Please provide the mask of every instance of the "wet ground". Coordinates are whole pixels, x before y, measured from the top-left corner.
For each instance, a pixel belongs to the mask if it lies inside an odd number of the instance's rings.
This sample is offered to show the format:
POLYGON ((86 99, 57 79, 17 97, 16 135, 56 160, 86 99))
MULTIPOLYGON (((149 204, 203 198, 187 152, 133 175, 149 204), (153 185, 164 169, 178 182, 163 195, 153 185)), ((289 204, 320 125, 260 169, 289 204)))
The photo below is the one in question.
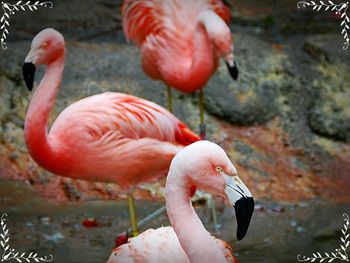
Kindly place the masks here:
MULTIPOLYGON (((52 254, 54 258, 54 262, 67 263, 83 262, 87 263, 102 262, 106 261, 114 244, 114 237, 129 226, 126 202, 120 201, 96 201, 60 204, 50 203, 38 198, 30 187, 23 183, 5 180, 0 180, 0 213, 8 213, 7 225, 10 230, 10 246, 17 251, 36 251, 42 256, 52 254), (85 228, 80 222, 89 217, 95 217, 99 225, 94 228, 85 228)), ((343 225, 343 213, 350 213, 350 207, 345 205, 333 205, 315 201, 296 205, 280 204, 266 204, 258 202, 257 209, 252 220, 251 227, 246 238, 239 242, 235 241, 235 223, 233 209, 218 203, 219 221, 222 225, 220 231, 216 236, 229 242, 240 262, 267 262, 271 263, 296 262, 297 254, 309 255, 317 251, 331 252, 340 246, 341 229, 343 225)), ((153 202, 137 201, 137 207, 140 217, 161 206, 161 202, 153 202)), ((209 231, 214 232, 209 216, 209 210, 205 205, 197 206, 198 213, 209 231)), ((165 214, 148 227, 156 227, 169 224, 165 214)))

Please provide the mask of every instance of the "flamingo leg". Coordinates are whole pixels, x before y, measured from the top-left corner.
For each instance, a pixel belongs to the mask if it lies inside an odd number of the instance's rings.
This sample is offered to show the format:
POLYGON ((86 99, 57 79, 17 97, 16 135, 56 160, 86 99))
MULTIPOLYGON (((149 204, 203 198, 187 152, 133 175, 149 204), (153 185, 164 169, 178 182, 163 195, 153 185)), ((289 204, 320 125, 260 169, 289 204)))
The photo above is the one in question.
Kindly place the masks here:
POLYGON ((200 136, 202 139, 206 139, 206 133, 205 116, 205 112, 204 114, 205 109, 204 92, 204 90, 202 89, 200 89, 199 94, 199 101, 200 125, 199 127, 200 131, 200 136))
MULTIPOLYGON (((204 93, 204 89, 200 89, 199 94, 199 102, 200 124, 199 128, 200 130, 200 136, 202 139, 206 139, 206 134, 205 115, 205 104, 204 93)), ((213 224, 214 224, 214 227, 217 231, 220 227, 220 225, 218 223, 216 209, 215 202, 213 194, 210 199, 209 204, 211 208, 213 224)))
POLYGON ((168 104, 168 108, 169 112, 173 113, 172 112, 173 110, 172 103, 172 91, 170 86, 167 86, 167 92, 168 104))
POLYGON ((134 237, 138 235, 139 233, 137 221, 135 205, 134 198, 132 194, 130 193, 128 193, 128 202, 130 217, 132 230, 132 234, 134 237))

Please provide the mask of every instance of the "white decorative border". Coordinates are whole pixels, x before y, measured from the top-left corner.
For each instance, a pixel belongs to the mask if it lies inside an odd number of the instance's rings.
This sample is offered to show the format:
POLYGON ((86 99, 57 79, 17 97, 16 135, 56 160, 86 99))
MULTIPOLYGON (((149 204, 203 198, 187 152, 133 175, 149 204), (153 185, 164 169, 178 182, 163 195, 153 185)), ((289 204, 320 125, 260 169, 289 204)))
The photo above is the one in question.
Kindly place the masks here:
POLYGON ((42 2, 38 1, 34 3, 30 3, 30 1, 24 2, 26 1, 19 1, 15 4, 11 4, 6 2, 1 2, 1 6, 3 10, 3 14, 0 20, 1 40, 0 38, 2 48, 5 50, 7 49, 6 42, 7 36, 9 33, 8 27, 10 26, 9 20, 11 15, 14 15, 16 11, 21 11, 19 10, 25 11, 27 7, 30 11, 34 11, 38 9, 38 7, 48 7, 48 5, 51 9, 53 7, 53 3, 49 1, 42 2))
POLYGON ((350 259, 347 253, 347 248, 349 247, 350 243, 350 233, 348 233, 350 222, 348 214, 344 213, 346 214, 343 214, 344 220, 344 225, 341 231, 342 233, 342 237, 340 238, 342 243, 339 248, 335 249, 335 252, 333 252, 329 253, 325 252, 323 257, 320 252, 313 253, 311 257, 302 256, 298 255, 296 259, 300 262, 314 262, 317 260, 320 262, 331 262, 337 259, 341 260, 342 261, 349 261, 350 259))
POLYGON ((343 2, 339 4, 335 4, 335 3, 329 0, 330 1, 319 1, 319 4, 314 1, 299 1, 297 5, 298 8, 305 7, 312 7, 312 10, 316 10, 317 12, 324 8, 324 11, 335 11, 337 15, 338 14, 339 14, 341 19, 342 19, 341 26, 342 30, 341 34, 343 35, 344 40, 343 49, 346 50, 348 49, 350 42, 350 19, 348 15, 347 16, 347 11, 349 6, 349 2, 343 2))
POLYGON ((25 262, 31 262, 32 260, 35 262, 49 262, 53 260, 53 256, 51 254, 49 257, 43 256, 45 257, 39 257, 37 253, 31 252, 27 255, 26 256, 26 252, 21 253, 17 252, 13 249, 12 250, 9 244, 8 244, 10 239, 9 234, 9 230, 7 229, 6 220, 7 214, 3 214, 1 217, 1 229, 0 240, 0 244, 4 251, 1 257, 1 262, 7 261, 13 259, 17 261, 18 263, 25 262))

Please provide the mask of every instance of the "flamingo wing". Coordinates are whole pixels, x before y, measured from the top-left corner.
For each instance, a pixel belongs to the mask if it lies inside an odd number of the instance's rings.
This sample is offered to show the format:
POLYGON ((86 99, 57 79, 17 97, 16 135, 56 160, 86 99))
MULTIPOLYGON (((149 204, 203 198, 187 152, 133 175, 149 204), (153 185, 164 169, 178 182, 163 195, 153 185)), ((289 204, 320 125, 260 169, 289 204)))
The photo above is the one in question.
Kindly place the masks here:
POLYGON ((200 139, 197 135, 190 130, 187 126, 164 108, 152 102, 127 94, 107 92, 89 97, 78 101, 70 105, 58 116, 49 133, 49 139, 54 145, 58 158, 56 162, 65 169, 58 174, 85 180, 114 182, 126 189, 139 183, 153 180, 162 176, 166 175, 172 158, 182 147, 200 139))
POLYGON ((202 67, 200 73, 193 75, 193 59, 195 46, 194 45, 194 36, 198 30, 198 20, 202 12, 210 10, 214 12, 227 23, 229 23, 230 17, 230 9, 220 0, 125 0, 122 8, 123 18, 123 28, 127 39, 136 43, 141 48, 141 61, 142 67, 146 74, 153 79, 158 80, 162 80, 170 86, 184 92, 192 92, 202 87, 217 67, 217 57, 210 63, 206 63, 206 67, 202 67))
MULTIPOLYGON (((149 229, 138 236, 130 239, 128 243, 118 247, 113 250, 107 263, 132 263, 136 262, 151 263, 188 263, 190 262, 181 245, 172 227, 161 227, 157 229, 149 229)), ((224 241, 213 237, 217 244, 222 250, 227 262, 238 263, 237 259, 232 255, 232 251, 229 245, 224 241)))
POLYGON ((175 263, 177 262, 186 263, 190 262, 187 256, 182 248, 172 227, 162 227, 155 230, 154 229, 150 229, 142 233, 138 236, 130 239, 130 242, 119 247, 113 250, 111 255, 107 263, 134 263, 138 262, 149 263, 175 263))
POLYGON ((229 244, 224 241, 220 239, 213 237, 213 238, 216 242, 218 246, 219 247, 220 247, 223 253, 223 256, 224 254, 227 261, 227 262, 238 263, 237 259, 234 256, 232 252, 232 249, 229 244))
POLYGON ((137 45, 141 46, 148 36, 165 36, 180 30, 186 30, 186 27, 180 27, 184 23, 188 26, 190 25, 189 20, 185 21, 186 19, 185 14, 183 17, 179 17, 176 11, 182 6, 186 11, 187 9, 189 18, 195 18, 191 10, 193 10, 198 14, 202 11, 210 9, 214 11, 219 16, 228 24, 230 20, 230 9, 220 0, 209 0, 193 1, 176 0, 172 1, 140 0, 125 0, 122 7, 123 19, 123 28, 128 40, 134 41, 137 45), (177 22, 181 22, 181 24, 177 24, 177 22))
POLYGON ((220 17, 224 20, 227 25, 230 23, 231 13, 229 7, 225 5, 222 1, 218 0, 210 0, 210 5, 213 11, 220 17))
POLYGON ((106 143, 109 141, 121 141, 124 139, 132 139, 137 140, 143 138, 155 139, 157 140, 185 146, 201 139, 194 133, 182 122, 164 108, 150 101, 126 94, 108 92, 83 99, 69 106, 59 115, 49 133, 66 140, 74 139, 75 144, 80 141, 85 143, 97 141, 102 141, 106 143))

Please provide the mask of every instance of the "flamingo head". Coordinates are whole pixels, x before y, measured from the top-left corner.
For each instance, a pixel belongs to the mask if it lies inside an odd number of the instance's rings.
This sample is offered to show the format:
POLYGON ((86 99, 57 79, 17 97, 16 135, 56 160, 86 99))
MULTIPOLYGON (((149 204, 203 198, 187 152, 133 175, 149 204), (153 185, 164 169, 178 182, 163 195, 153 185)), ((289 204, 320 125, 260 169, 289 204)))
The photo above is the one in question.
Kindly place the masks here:
POLYGON ((233 38, 230 29, 226 23, 216 13, 211 10, 206 10, 200 14, 199 18, 199 22, 203 25, 208 35, 208 36, 212 43, 215 51, 218 56, 225 60, 228 69, 231 76, 234 80, 237 80, 239 73, 237 65, 234 58, 234 53, 233 38))
POLYGON ((236 81, 237 81, 239 75, 239 71, 237 65, 234 55, 234 51, 233 38, 230 31, 228 27, 224 26, 220 30, 214 31, 216 33, 211 33, 211 37, 213 45, 218 56, 222 58, 225 62, 229 72, 232 78, 236 81))
POLYGON ((34 78, 36 67, 41 64, 48 64, 54 61, 59 57, 63 57, 65 49, 64 40, 63 36, 56 30, 51 28, 47 28, 39 32, 33 39, 31 44, 31 48, 25 59, 25 62, 23 66, 23 74, 24 78, 27 88, 31 91, 33 87, 34 78))
POLYGON ((202 140, 194 143, 186 147, 174 157, 170 169, 174 166, 181 172, 175 173, 184 176, 183 180, 189 185, 194 185, 198 188, 213 194, 226 198, 235 210, 237 222, 237 231, 236 236, 238 240, 243 239, 247 232, 254 209, 255 203, 251 193, 238 176, 236 169, 222 148, 216 144, 211 142, 202 140))
POLYGON ((234 57, 234 51, 233 38, 230 31, 228 27, 223 27, 224 30, 218 31, 214 34, 212 34, 212 41, 216 51, 221 58, 225 61, 226 65, 231 76, 235 81, 238 79, 239 72, 236 61, 234 57))
POLYGON ((239 73, 238 68, 236 62, 233 58, 233 53, 229 53, 224 56, 224 58, 225 62, 231 76, 234 80, 237 80, 238 78, 239 73))

